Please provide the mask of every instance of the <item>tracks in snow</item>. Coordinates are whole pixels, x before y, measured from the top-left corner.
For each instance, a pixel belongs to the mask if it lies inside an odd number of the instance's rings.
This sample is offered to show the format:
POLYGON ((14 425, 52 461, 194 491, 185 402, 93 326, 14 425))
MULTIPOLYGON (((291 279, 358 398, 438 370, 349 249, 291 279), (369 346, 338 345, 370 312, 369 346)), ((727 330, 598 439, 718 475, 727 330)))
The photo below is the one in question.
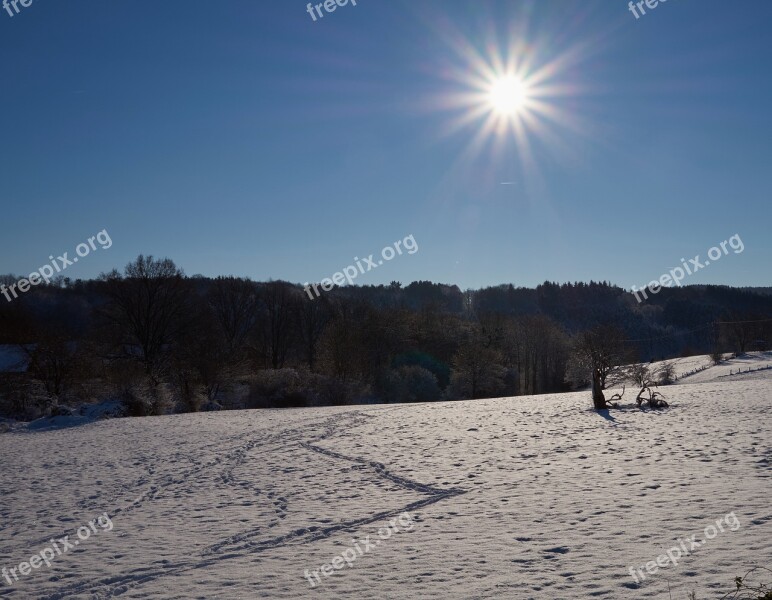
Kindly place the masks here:
MULTIPOLYGON (((166 476, 156 485, 151 485, 133 502, 126 507, 114 510, 113 514, 125 513, 142 508, 145 503, 153 500, 160 494, 184 483, 204 471, 218 465, 226 465, 219 479, 226 485, 238 485, 233 476, 234 470, 246 461, 247 454, 256 447, 276 443, 297 443, 307 450, 333 460, 353 463, 358 469, 370 471, 378 478, 385 479, 402 488, 426 496, 415 501, 399 507, 388 508, 365 517, 346 520, 327 526, 313 526, 298 528, 277 536, 264 538, 266 531, 276 524, 251 529, 221 540, 204 549, 200 556, 191 560, 175 562, 162 561, 130 574, 113 576, 96 581, 74 583, 64 586, 51 595, 43 596, 44 600, 62 600, 73 595, 89 593, 99 598, 114 598, 151 581, 190 570, 211 567, 222 561, 236 559, 247 553, 256 554, 287 546, 309 544, 342 531, 352 532, 361 527, 430 505, 466 492, 459 488, 442 489, 397 475, 382 463, 355 456, 350 456, 321 447, 317 444, 333 437, 343 429, 359 426, 374 417, 360 411, 333 415, 320 424, 325 432, 309 441, 302 440, 308 433, 307 427, 294 427, 250 441, 224 456, 189 469, 175 476, 166 476)), ((271 496, 271 500, 279 517, 286 512, 287 502, 285 498, 271 496)))

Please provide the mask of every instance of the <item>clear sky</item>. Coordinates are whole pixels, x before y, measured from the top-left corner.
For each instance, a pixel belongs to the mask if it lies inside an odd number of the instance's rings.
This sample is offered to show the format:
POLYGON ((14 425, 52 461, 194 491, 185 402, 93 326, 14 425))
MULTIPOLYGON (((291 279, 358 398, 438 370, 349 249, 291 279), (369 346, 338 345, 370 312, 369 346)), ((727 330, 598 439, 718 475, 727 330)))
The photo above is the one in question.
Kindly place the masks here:
POLYGON ((772 3, 767 0, 669 0, 635 19, 624 0, 360 0, 313 20, 300 0, 108 0, 35 0, 12 17, 0 9, 0 196, 1 202, 0 273, 26 274, 106 228, 114 244, 69 267, 68 276, 84 279, 125 264, 140 253, 171 257, 189 274, 227 274, 315 282, 412 233, 420 248, 358 278, 360 285, 422 279, 475 287, 508 283, 531 286, 544 281, 607 280, 625 287, 640 286, 738 233, 745 252, 725 256, 685 282, 739 285, 771 285, 772 57, 772 3), (517 109, 499 112, 490 92, 501 80, 518 84, 517 109))

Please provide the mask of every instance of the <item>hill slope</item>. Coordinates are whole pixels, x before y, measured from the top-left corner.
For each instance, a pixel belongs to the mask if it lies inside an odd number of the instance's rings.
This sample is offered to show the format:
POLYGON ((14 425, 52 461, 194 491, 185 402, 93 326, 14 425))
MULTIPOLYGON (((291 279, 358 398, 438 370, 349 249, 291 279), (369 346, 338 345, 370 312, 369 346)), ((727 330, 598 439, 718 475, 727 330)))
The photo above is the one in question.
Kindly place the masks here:
POLYGON ((0 435, 0 454, 7 460, 2 475, 0 565, 10 569, 51 545, 53 536, 77 540, 76 529, 107 512, 113 529, 95 528, 88 539, 0 592, 6 598, 312 598, 316 597, 572 599, 667 598, 668 581, 675 600, 696 588, 699 598, 716 598, 753 564, 769 565, 772 554, 772 508, 769 501, 772 467, 769 437, 772 370, 733 380, 689 381, 667 388, 670 410, 650 413, 627 407, 604 416, 590 410, 588 393, 435 404, 236 412, 112 420, 52 431, 16 431, 0 435), (739 520, 691 554, 636 583, 630 573, 694 534, 701 540, 705 528, 731 512, 739 520), (327 576, 319 569, 346 551, 351 562, 327 576))

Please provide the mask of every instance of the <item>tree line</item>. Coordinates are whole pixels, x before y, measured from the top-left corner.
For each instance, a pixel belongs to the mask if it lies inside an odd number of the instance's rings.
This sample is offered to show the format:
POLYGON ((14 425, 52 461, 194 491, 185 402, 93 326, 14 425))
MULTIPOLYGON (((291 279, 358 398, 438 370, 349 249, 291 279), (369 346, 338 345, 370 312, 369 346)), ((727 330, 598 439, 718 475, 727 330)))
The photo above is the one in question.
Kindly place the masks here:
POLYGON ((505 285, 472 291, 426 281, 401 284, 338 287, 311 300, 298 285, 283 281, 255 282, 245 278, 188 276, 171 260, 140 256, 121 272, 113 271, 90 281, 61 280, 39 287, 14 302, 0 305, 0 344, 22 355, 27 370, 0 375, 0 411, 29 418, 54 411, 61 405, 115 398, 133 415, 159 414, 173 410, 306 406, 371 402, 419 402, 562 392, 595 382, 605 388, 607 373, 595 373, 597 356, 605 356, 608 367, 684 355, 768 349, 772 296, 720 286, 694 286, 666 289, 640 307, 630 293, 605 282, 565 284, 545 283, 533 289, 505 285))

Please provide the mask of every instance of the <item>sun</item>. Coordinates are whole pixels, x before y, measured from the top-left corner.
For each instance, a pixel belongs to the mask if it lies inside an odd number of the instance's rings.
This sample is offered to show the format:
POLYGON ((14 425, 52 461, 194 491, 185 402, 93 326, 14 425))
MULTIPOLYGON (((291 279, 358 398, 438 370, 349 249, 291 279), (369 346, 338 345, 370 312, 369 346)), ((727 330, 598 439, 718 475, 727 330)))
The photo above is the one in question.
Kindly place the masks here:
POLYGON ((435 90, 427 94, 422 107, 429 115, 438 110, 449 113, 440 127, 439 137, 443 142, 460 134, 459 155, 454 168, 474 169, 483 164, 485 170, 506 169, 505 178, 520 176, 525 186, 533 186, 533 193, 542 196, 547 182, 541 167, 549 161, 558 161, 562 164, 581 160, 586 142, 596 142, 597 126, 585 111, 587 106, 585 97, 600 93, 582 79, 587 67, 599 54, 599 45, 569 28, 559 35, 547 30, 543 31, 524 14, 521 18, 512 18, 512 23, 499 25, 491 18, 468 32, 448 19, 434 27, 449 51, 438 57, 436 64, 427 64, 424 68, 438 78, 435 90))
POLYGON ((528 86, 521 78, 516 75, 505 75, 494 80, 491 85, 488 94, 488 102, 492 111, 500 116, 507 117, 513 117, 519 115, 527 108, 529 97, 529 90, 528 86))

